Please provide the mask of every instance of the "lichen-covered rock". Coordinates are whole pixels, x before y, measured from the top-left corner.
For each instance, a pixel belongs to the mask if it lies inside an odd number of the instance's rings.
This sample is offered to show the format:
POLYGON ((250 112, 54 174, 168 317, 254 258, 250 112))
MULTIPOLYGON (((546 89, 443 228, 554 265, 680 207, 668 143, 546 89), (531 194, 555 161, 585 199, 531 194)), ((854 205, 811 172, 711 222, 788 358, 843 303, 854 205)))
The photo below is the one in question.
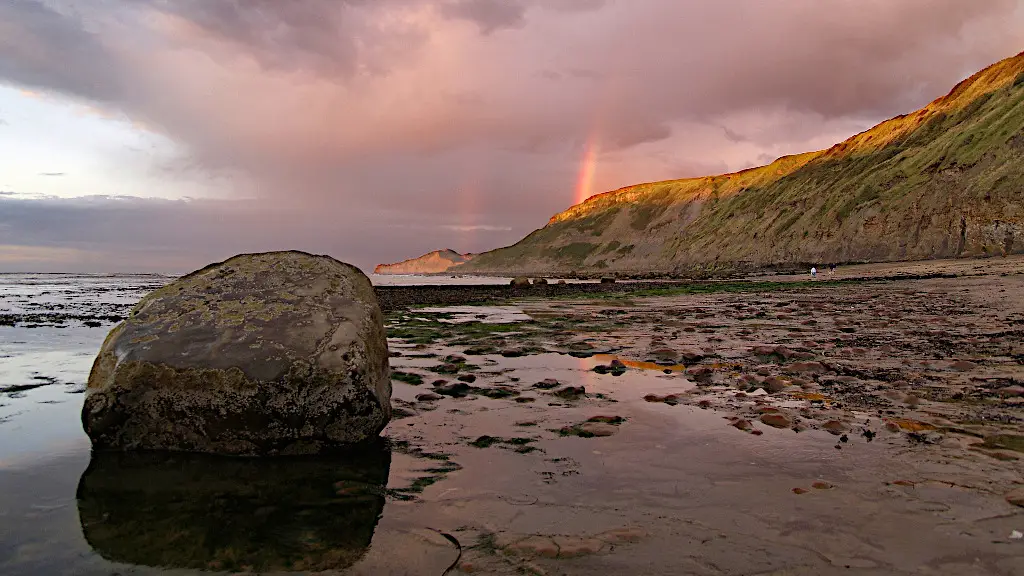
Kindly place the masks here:
POLYGON ((294 251, 241 255, 192 273, 146 296, 106 339, 90 373, 82 417, 85 430, 97 449, 161 449, 243 455, 312 454, 377 437, 390 418, 390 383, 387 347, 382 316, 369 280, 356 268, 329 258, 294 251))

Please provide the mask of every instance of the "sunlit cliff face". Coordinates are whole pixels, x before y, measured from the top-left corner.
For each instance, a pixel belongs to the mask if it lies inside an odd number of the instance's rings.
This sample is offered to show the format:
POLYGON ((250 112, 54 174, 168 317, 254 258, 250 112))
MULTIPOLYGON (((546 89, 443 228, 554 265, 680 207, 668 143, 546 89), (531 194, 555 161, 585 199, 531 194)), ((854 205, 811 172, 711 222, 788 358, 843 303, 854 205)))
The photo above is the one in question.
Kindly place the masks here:
MULTIPOLYGON (((245 200, 244 215, 202 202, 168 208, 164 202, 130 206, 33 201, 18 208, 35 230, 0 211, 0 245, 87 251, 90 264, 197 266, 236 251, 292 247, 331 254, 368 268, 446 246, 470 253, 513 242, 560 210, 600 192, 633 183, 740 170, 791 153, 825 148, 885 118, 927 103, 965 75, 1024 47, 1024 24, 1020 1, 913 0, 824 3, 805 0, 706 2, 595 0, 455 0, 133 1, 9 0, 0 4, 0 111, 0 191, 65 197, 99 194, 245 200), (70 107, 78 111, 46 131, 38 127, 70 107)), ((32 266, 31 251, 10 249, 19 266, 32 266)), ((0 254, 0 268, 13 265, 0 254)))
POLYGON ((589 187, 595 163, 594 155, 588 152, 582 163, 576 204, 552 217, 549 224, 586 217, 619 204, 633 204, 646 201, 660 194, 679 200, 715 192, 718 196, 735 194, 755 184, 764 185, 792 174, 811 162, 851 157, 874 152, 926 126, 928 122, 939 116, 953 115, 970 107, 980 105, 979 98, 1012 84, 1019 84, 1024 78, 1024 51, 1016 56, 999 62, 958 83, 949 93, 936 99, 917 111, 892 118, 826 149, 786 156, 766 165, 731 173, 634 185, 598 194, 579 194, 589 187))

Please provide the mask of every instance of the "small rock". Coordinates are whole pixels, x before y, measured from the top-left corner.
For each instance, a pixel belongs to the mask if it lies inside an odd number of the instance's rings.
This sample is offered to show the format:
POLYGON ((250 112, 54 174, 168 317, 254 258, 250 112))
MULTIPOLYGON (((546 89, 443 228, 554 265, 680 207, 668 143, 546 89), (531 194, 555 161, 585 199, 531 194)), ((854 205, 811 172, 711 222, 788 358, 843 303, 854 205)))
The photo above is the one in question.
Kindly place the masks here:
POLYGON ((691 369, 687 369, 687 374, 697 382, 707 383, 714 377, 714 370, 711 368, 706 366, 702 366, 691 369))
POLYGON ((797 487, 798 488, 793 488, 792 491, 793 493, 799 495, 804 494, 808 492, 809 491, 803 488, 797 487))
POLYGON ((802 372, 819 373, 827 372, 829 370, 820 362, 810 361, 808 362, 796 362, 787 367, 786 371, 791 372, 798 373, 802 372))
POLYGON ((830 420, 821 426, 821 429, 829 432, 834 435, 840 435, 849 430, 849 427, 844 423, 840 421, 836 420, 830 420))
POLYGON ((422 402, 431 402, 440 400, 444 397, 435 393, 430 392, 427 392, 416 395, 416 400, 422 402))
POLYGON ((644 396, 644 400, 648 402, 657 403, 665 403, 671 405, 675 405, 679 403, 679 399, 677 395, 672 394, 661 396, 653 394, 649 394, 644 396))
POLYGON ((997 394, 1001 397, 1006 398, 1015 398, 1024 396, 1024 386, 1016 385, 1005 387, 997 390, 997 394))
POLYGON ((650 351, 649 354, 659 362, 668 362, 673 363, 680 357, 674 350, 667 348, 658 348, 650 351))
POLYGON ((461 382, 445 384, 434 387, 434 392, 441 395, 455 397, 466 397, 472 389, 469 385, 461 382))
POLYGON ((739 419, 731 423, 731 427, 732 426, 740 430, 747 431, 752 428, 752 424, 750 421, 743 419, 739 419))
POLYGON ((760 417, 760 421, 765 424, 772 427, 781 429, 791 427, 793 423, 788 417, 780 413, 770 413, 768 414, 764 414, 760 417))
POLYGON ((614 278, 610 277, 603 277, 599 280, 601 284, 606 284, 615 283, 616 281, 614 278))
POLYGON ((509 387, 499 386, 492 388, 484 388, 476 389, 474 393, 494 399, 500 399, 519 396, 521 392, 509 387))
POLYGON ((822 490, 826 490, 834 488, 832 484, 823 481, 813 482, 812 487, 815 489, 822 490))
POLYGON ((530 286, 530 282, 527 277, 519 276, 510 281, 510 285, 514 287, 526 287, 530 286))
POLYGON ((537 278, 532 281, 533 285, 546 285, 548 284, 548 280, 544 278, 537 278))
POLYGON ((954 362, 950 365, 950 369, 957 371, 964 372, 972 370, 978 367, 976 363, 964 360, 959 360, 954 362))
POLYGON ((566 399, 576 399, 587 394, 584 386, 567 386, 554 392, 554 395, 566 399))
POLYGON ((557 387, 561 384, 558 380, 549 378, 536 383, 532 386, 535 388, 546 390, 552 389, 557 387))
POLYGON ((587 422, 597 422, 610 424, 617 425, 622 423, 626 421, 626 418, 617 415, 613 416, 601 415, 588 418, 587 422))
POLYGON ((465 375, 461 375, 457 377, 458 380, 464 382, 468 383, 472 383, 476 381, 476 376, 471 374, 467 374, 465 375))
POLYGON ((788 382, 776 376, 765 378, 763 384, 767 390, 773 393, 777 393, 782 391, 789 386, 788 382))
POLYGON ((695 363, 701 361, 705 356, 703 353, 694 349, 688 348, 680 351, 680 357, 684 362, 689 363, 695 363))
POLYGON ((1021 487, 1007 494, 1005 498, 1007 502, 1016 506, 1024 507, 1024 487, 1021 487))
POLYGON ((415 411, 408 409, 404 407, 392 407, 392 419, 399 419, 411 417, 418 415, 415 411))
POLYGON ((580 430, 585 433, 597 437, 606 437, 615 434, 618 430, 617 426, 602 422, 586 422, 580 425, 580 430))

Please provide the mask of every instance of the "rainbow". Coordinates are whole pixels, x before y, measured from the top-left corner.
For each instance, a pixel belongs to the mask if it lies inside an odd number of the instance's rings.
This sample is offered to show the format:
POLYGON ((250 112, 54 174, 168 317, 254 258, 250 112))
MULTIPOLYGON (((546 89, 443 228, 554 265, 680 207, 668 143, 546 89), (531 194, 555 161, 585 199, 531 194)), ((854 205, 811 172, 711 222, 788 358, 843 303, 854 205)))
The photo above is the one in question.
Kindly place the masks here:
POLYGON ((583 157, 581 161, 575 189, 575 200, 574 204, 580 204, 594 194, 593 189, 593 184, 597 166, 597 157, 599 153, 599 145, 598 138, 595 131, 590 135, 585 146, 583 157))

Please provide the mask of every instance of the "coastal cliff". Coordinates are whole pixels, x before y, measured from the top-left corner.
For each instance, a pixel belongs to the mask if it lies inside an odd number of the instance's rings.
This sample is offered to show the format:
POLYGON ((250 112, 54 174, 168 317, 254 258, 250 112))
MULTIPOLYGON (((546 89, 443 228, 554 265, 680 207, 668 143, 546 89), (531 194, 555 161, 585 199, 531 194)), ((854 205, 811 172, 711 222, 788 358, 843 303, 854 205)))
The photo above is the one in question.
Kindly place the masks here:
POLYGON ((483 253, 460 268, 467 273, 501 274, 630 273, 689 274, 788 267, 810 263, 888 261, 987 256, 1024 252, 1024 53, 997 63, 961 82, 947 95, 910 114, 895 117, 826 150, 784 157, 766 166, 723 175, 640 184, 597 195, 551 218, 547 225, 511 246, 483 253))
POLYGON ((454 267, 462 265, 472 259, 474 255, 470 254, 462 254, 450 249, 444 249, 430 252, 419 257, 408 259, 394 264, 380 264, 375 267, 374 274, 387 275, 412 274, 428 274, 445 272, 454 267))

